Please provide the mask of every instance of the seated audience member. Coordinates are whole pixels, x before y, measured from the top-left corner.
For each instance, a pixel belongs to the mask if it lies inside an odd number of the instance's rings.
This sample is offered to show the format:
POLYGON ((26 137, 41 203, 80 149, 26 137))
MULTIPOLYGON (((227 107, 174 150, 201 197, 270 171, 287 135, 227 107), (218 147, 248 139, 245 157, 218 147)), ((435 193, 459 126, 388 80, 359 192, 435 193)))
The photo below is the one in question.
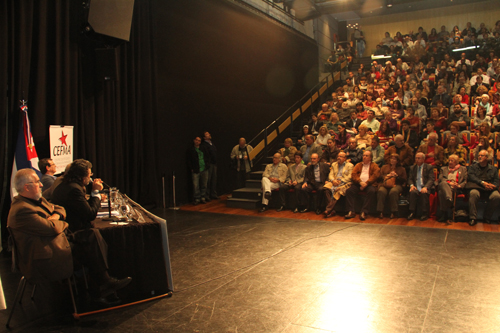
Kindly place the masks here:
POLYGON ((471 87, 474 87, 472 86, 477 85, 478 81, 480 81, 485 85, 489 85, 489 77, 485 74, 484 73, 482 68, 480 67, 481 68, 477 68, 477 73, 471 78, 469 84, 470 82, 471 87))
MULTIPOLYGON (((368 115, 367 110, 369 109, 365 109, 362 103, 361 102, 356 105, 356 109, 355 110, 357 114, 357 118, 362 120, 363 121, 367 119, 368 115)), ((351 110, 350 112, 352 112, 351 110)))
MULTIPOLYGON (((261 184, 262 182, 262 206, 259 212, 265 212, 268 208, 268 202, 272 195, 271 190, 279 189, 281 185, 285 183, 286 178, 288 170, 287 166, 280 161, 282 157, 279 153, 275 153, 273 157, 273 163, 267 165, 263 174, 261 184)), ((277 210, 280 211, 284 209, 283 205, 277 210)))
POLYGON ((362 104, 359 99, 355 98, 353 91, 348 93, 348 98, 342 105, 343 112, 339 113, 339 117, 341 121, 345 121, 349 118, 350 112, 356 110, 356 105, 360 102, 362 106, 362 104))
MULTIPOLYGON (((319 133, 319 129, 323 126, 323 121, 319 120, 317 114, 313 113, 311 116, 311 121, 308 125, 309 130, 311 134, 316 135, 319 133)), ((328 106, 327 104, 323 104, 322 110, 320 113, 325 120, 329 119, 332 112, 328 110, 328 106), (323 113, 323 109, 326 109, 325 113, 324 111, 323 113)))
POLYGON ((356 138, 351 137, 348 142, 348 147, 343 151, 346 153, 346 157, 347 161, 354 165, 362 161, 362 157, 363 151, 362 149, 357 148, 357 142, 356 138))
POLYGON ((379 121, 375 118, 375 112, 372 110, 367 110, 367 119, 362 122, 360 126, 363 125, 365 125, 368 129, 370 132, 374 133, 378 131, 380 126, 380 125, 379 121))
POLYGON ((441 222, 447 222, 448 218, 448 209, 453 206, 453 196, 456 191, 465 187, 467 180, 467 168, 459 164, 459 157, 453 153, 448 159, 448 165, 441 168, 439 180, 438 191, 441 215, 438 221, 441 222))
POLYGON ((407 111, 407 116, 402 120, 405 120, 409 122, 410 126, 410 130, 415 131, 416 134, 417 132, 417 137, 420 132, 420 126, 421 122, 419 117, 415 116, 414 111, 411 107, 407 111))
POLYGON ((490 126, 491 122, 490 115, 489 117, 486 113, 486 108, 481 105, 476 108, 475 116, 473 120, 474 128, 478 128, 482 125, 484 124, 488 126, 490 126))
MULTIPOLYGON (((208 173, 209 157, 208 153, 201 144, 201 137, 195 137, 193 146, 189 148, 188 155, 188 166, 191 171, 193 186, 194 205, 198 205, 200 202, 204 205, 209 198, 207 194, 208 173)), ((247 180, 244 175, 241 181, 238 173, 238 181, 239 185, 247 180)), ((238 143, 245 145, 246 143, 245 139, 241 138, 238 143)), ((242 165, 242 169, 246 171, 242 165)))
POLYGON ((431 105, 434 106, 438 105, 437 104, 437 101, 440 100, 442 101, 444 106, 448 108, 450 107, 452 103, 452 99, 451 98, 446 92, 443 86, 438 86, 436 94, 432 99, 431 105))
POLYGON ((402 135, 403 139, 403 143, 405 143, 409 145, 413 150, 417 149, 417 147, 419 143, 418 137, 416 132, 410 129, 410 122, 407 120, 403 120, 401 123, 401 130, 400 135, 402 135))
POLYGON ((50 188, 54 182, 56 178, 54 175, 55 175, 56 171, 57 171, 56 166, 52 159, 46 158, 42 159, 38 162, 39 169, 43 176, 42 175, 41 181, 43 185, 42 192, 44 192, 50 188))
POLYGON ((383 216, 384 208, 387 196, 389 197, 389 204, 391 212, 390 219, 397 217, 399 196, 402 192, 407 179, 405 167, 401 166, 400 159, 398 154, 392 154, 389 158, 389 164, 382 166, 380 173, 380 177, 382 181, 378 188, 377 197, 377 213, 381 219, 383 216))
POLYGON ((418 99, 415 97, 414 96, 411 100, 411 105, 408 107, 411 108, 414 110, 414 114, 423 121, 425 121, 427 118, 427 111, 425 107, 423 105, 419 104, 418 99))
POLYGON ((364 125, 363 124, 359 126, 358 130, 359 134, 355 136, 355 137, 357 141, 357 148, 364 149, 368 146, 370 145, 372 136, 368 133, 368 128, 364 125))
POLYGON ((444 165, 448 165, 449 161, 449 157, 452 155, 456 155, 458 158, 458 163, 461 165, 465 165, 466 161, 467 153, 466 149, 461 145, 459 144, 459 140, 457 136, 455 135, 450 135, 450 136, 447 141, 447 145, 443 153, 443 163, 444 165))
POLYGON ((352 184, 346 192, 346 199, 347 203, 346 206, 349 211, 345 218, 348 219, 355 217, 355 202, 361 199, 358 194, 363 191, 364 191, 366 195, 362 207, 360 217, 361 220, 365 220, 372 202, 375 200, 378 186, 378 179, 380 175, 380 169, 377 164, 372 162, 372 155, 371 151, 365 151, 362 158, 362 162, 355 165, 352 174, 352 184))
POLYGON ((307 167, 305 171, 304 182, 301 189, 302 200, 300 201, 305 208, 300 211, 302 213, 309 211, 309 198, 313 190, 317 191, 316 192, 315 200, 316 206, 316 214, 319 215, 324 211, 324 187, 325 183, 328 179, 330 168, 327 163, 319 162, 319 155, 315 153, 311 157, 311 163, 307 167))
POLYGON ((499 182, 498 169, 489 163, 488 158, 488 153, 485 149, 479 152, 478 159, 478 163, 472 164, 468 170, 468 182, 473 183, 477 188, 472 189, 469 194, 469 225, 474 226, 477 222, 477 203, 480 198, 487 200, 487 206, 484 213, 484 220, 486 223, 490 223, 494 212, 500 204, 500 195, 498 192, 499 182))
POLYGON ((322 126, 319 130, 319 133, 316 139, 315 143, 320 146, 321 146, 322 149, 326 148, 327 142, 331 137, 332 136, 328 133, 327 128, 326 126, 322 126))
POLYGON ((408 144, 404 142, 402 134, 398 134, 395 138, 395 144, 387 149, 385 153, 385 164, 390 164, 390 156, 393 154, 397 154, 400 158, 401 165, 406 168, 408 168, 412 165, 413 161, 413 150, 408 144))
POLYGON ((280 208, 278 208, 278 212, 279 211, 283 210, 286 204, 286 194, 290 189, 294 189, 295 201, 295 205, 292 209, 294 213, 298 213, 298 207, 300 203, 300 193, 304 178, 306 166, 302 162, 302 153, 297 151, 294 155, 294 163, 288 166, 285 182, 281 185, 279 189, 281 204, 280 208))
MULTIPOLYGON (((384 111, 384 119, 380 122, 380 126, 381 128, 383 123, 387 123, 388 127, 391 132, 391 135, 397 133, 398 126, 397 121, 396 119, 392 118, 392 115, 390 111, 386 111, 385 113, 384 111)), ((380 132, 380 127, 379 130, 380 132)))
POLYGON ((343 123, 339 121, 339 119, 337 113, 333 112, 331 113, 330 120, 324 125, 323 125, 327 130, 331 136, 338 133, 338 125, 343 123))
POLYGON ((420 135, 421 141, 422 144, 427 142, 428 141, 428 137, 430 133, 435 133, 437 136, 437 142, 441 142, 441 136, 439 132, 435 129, 435 122, 432 120, 428 120, 425 127, 422 131, 420 135))
POLYGON ((412 166, 408 179, 408 184, 410 185, 409 200, 409 206, 410 213, 407 220, 412 220, 415 216, 417 206, 420 206, 419 211, 422 212, 420 219, 422 222, 428 218, 429 210, 429 196, 430 192, 434 187, 434 177, 433 166, 423 162, 425 159, 425 154, 421 152, 417 152, 415 159, 415 165, 412 166))
POLYGON ((346 129, 346 125, 342 124, 338 124, 338 132, 335 136, 335 143, 337 147, 341 150, 343 150, 347 148, 348 147, 348 143, 351 136, 347 131, 346 129))
POLYGON ((437 100, 437 105, 433 107, 436 109, 437 109, 440 117, 444 117, 448 118, 450 114, 449 111, 449 109, 444 106, 443 101, 439 100, 438 102, 437 100))
POLYGON ((456 94, 453 99, 452 104, 452 105, 450 108, 450 113, 453 113, 455 109, 459 104, 462 111, 465 115, 468 115, 469 113, 469 109, 468 105, 462 102, 462 97, 460 94, 456 94))
POLYGON ((341 196, 345 196, 347 190, 351 184, 351 177, 353 168, 352 164, 346 161, 346 155, 344 152, 340 152, 337 157, 337 161, 332 164, 330 173, 328 179, 324 192, 325 192, 327 205, 324 213, 324 217, 326 218, 334 216, 336 213, 334 209, 336 203, 340 198, 341 196))
POLYGON ((371 141, 370 146, 366 148, 366 151, 371 151, 372 153, 372 161, 378 165, 380 167, 384 164, 384 160, 385 152, 384 148, 380 145, 380 141, 379 137, 375 136, 374 136, 371 141))
POLYGON ((305 139, 306 135, 311 134, 309 130, 309 126, 308 125, 304 125, 302 129, 302 131, 301 135, 298 139, 297 141, 297 145, 298 147, 302 147, 305 143, 305 139))
POLYGON ((282 157, 282 163, 287 164, 285 165, 289 166, 294 164, 295 157, 295 153, 298 151, 296 147, 293 146, 293 141, 291 138, 287 138, 284 142, 284 147, 280 149, 279 148, 278 154, 279 152, 282 157))
POLYGON ((468 115, 464 115, 459 107, 455 108, 455 109, 453 113, 451 113, 447 121, 447 124, 449 128, 451 124, 458 126, 459 133, 460 132, 467 130, 467 126, 471 125, 470 124, 470 119, 468 115))
POLYGON ((391 109, 390 110, 392 117, 396 120, 400 120, 404 118, 404 110, 402 104, 399 100, 395 100, 391 109))
POLYGON ((475 104, 476 102, 476 111, 479 107, 483 107, 485 109, 487 117, 488 116, 492 116, 492 113, 493 109, 491 104, 489 101, 489 95, 485 93, 481 95, 481 98, 477 98, 475 104))
POLYGON ((483 78, 480 76, 478 76, 475 84, 471 84, 471 97, 476 97, 488 92, 490 87, 489 84, 487 84, 483 82, 483 78))
POLYGON ((358 133, 358 129, 361 124, 363 121, 363 120, 358 118, 357 115, 358 114, 354 111, 351 111, 351 118, 347 121, 345 127, 346 125, 347 130, 348 130, 353 133, 356 134, 358 133))
POLYGON ((424 162, 433 166, 440 167, 443 162, 443 155, 444 149, 437 144, 438 137, 436 133, 430 133, 428 139, 427 143, 420 146, 417 151, 422 153, 426 156, 424 162))
POLYGON ((462 98, 461 99, 461 103, 468 105, 469 105, 470 101, 470 85, 468 88, 469 93, 467 93, 467 87, 463 86, 462 86, 457 90, 459 90, 459 94, 460 94, 462 98))
POLYGON ((315 141, 314 137, 311 135, 306 135, 305 140, 305 145, 303 145, 300 149, 301 152, 303 156, 303 159, 304 163, 308 164, 310 162, 310 158, 312 154, 317 153, 315 154, 321 155, 322 153, 322 148, 321 146, 316 144, 315 141))
POLYGON ((329 166, 337 160, 337 156, 340 151, 340 150, 335 144, 335 142, 333 138, 329 138, 331 139, 328 139, 327 146, 322 155, 320 159, 320 161, 325 163, 329 165, 329 166))
POLYGON ((432 108, 431 113, 431 115, 429 119, 430 120, 434 121, 434 128, 437 130, 435 131, 441 132, 446 131, 447 127, 447 121, 445 117, 439 115, 439 110, 436 108, 432 108))
MULTIPOLYGON (((494 152, 493 148, 490 145, 488 138, 484 136, 480 136, 482 137, 479 137, 477 147, 472 150, 473 154, 473 159, 474 161, 478 161, 479 153, 483 150, 487 151, 488 153, 488 160, 491 161, 493 160, 494 152)), ((472 160, 471 163, 472 165, 472 160)))
MULTIPOLYGON (((93 299, 108 305, 116 305, 120 300, 114 296, 111 300, 107 297, 112 295, 115 291, 124 287, 130 283, 131 277, 118 280, 109 276, 107 262, 107 246, 101 235, 97 229, 80 230, 73 233, 68 227, 68 223, 63 221, 66 217, 66 212, 63 207, 49 203, 41 194, 42 184, 33 169, 20 169, 14 177, 15 188, 18 193, 13 199, 7 221, 7 225, 15 240, 18 250, 26 253, 17 264, 27 279, 35 282, 60 280, 69 277, 73 269, 73 262, 72 258, 88 267, 90 279, 89 290, 93 299)), ((72 179, 75 170, 67 173, 72 179)), ((99 183, 96 179, 95 189, 99 183)), ((87 179, 91 178, 86 174, 87 179)))

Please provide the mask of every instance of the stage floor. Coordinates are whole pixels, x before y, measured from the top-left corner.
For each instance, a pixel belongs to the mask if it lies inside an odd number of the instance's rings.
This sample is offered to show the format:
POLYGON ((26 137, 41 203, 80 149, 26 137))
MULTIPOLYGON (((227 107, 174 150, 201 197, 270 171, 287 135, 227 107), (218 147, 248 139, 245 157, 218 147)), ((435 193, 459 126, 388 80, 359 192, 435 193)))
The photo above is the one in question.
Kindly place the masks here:
MULTIPOLYGON (((172 297, 85 318, 76 323, 59 311, 53 311, 38 318, 18 308, 12 323, 14 331, 53 331, 76 332, 92 331, 129 332, 298 332, 309 333, 332 332, 495 332, 500 325, 500 289, 499 278, 500 233, 363 223, 300 219, 222 214, 204 212, 155 210, 154 214, 167 218, 175 292, 172 297)), ((0 265, 8 307, 11 306, 17 284, 17 276, 9 272, 10 259, 4 253, 0 265)), ((0 313, 2 332, 9 311, 4 309, 0 313)))

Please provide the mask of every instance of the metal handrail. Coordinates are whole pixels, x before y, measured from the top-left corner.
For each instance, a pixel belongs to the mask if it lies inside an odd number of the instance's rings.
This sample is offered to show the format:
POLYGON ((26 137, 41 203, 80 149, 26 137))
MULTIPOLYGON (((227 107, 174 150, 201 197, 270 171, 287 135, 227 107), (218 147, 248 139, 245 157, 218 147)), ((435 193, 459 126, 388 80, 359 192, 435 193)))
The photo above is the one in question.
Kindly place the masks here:
MULTIPOLYGON (((253 164, 256 165, 263 156, 256 158, 264 152, 267 157, 270 144, 282 133, 289 127, 292 135, 294 121, 295 121, 312 106, 314 102, 320 98, 323 93, 337 81, 340 80, 340 72, 335 75, 329 74, 324 78, 313 88, 300 99, 263 129, 251 140, 247 143, 255 148, 250 153, 250 159, 254 160, 253 164), (281 125, 278 125, 283 118, 281 125)), ((347 66, 347 62, 344 62, 341 66, 341 70, 347 66)))

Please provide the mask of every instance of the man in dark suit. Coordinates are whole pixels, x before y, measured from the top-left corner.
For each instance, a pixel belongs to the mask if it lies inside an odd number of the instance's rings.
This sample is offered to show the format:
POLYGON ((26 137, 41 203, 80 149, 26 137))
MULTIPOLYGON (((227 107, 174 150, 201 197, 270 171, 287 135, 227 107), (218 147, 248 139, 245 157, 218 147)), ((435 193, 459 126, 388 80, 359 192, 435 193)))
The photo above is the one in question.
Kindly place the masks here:
POLYGON ((361 124, 364 121, 361 119, 357 118, 357 112, 355 111, 351 111, 350 114, 351 117, 350 118, 346 123, 346 128, 353 132, 353 133, 357 134, 358 129, 361 124))
POLYGON ((304 179, 306 166, 302 162, 302 153, 299 151, 294 154, 294 161, 296 162, 288 167, 287 175, 285 181, 285 183, 280 185, 279 191, 280 195, 281 205, 280 209, 286 205, 286 194, 290 189, 294 189, 295 199, 295 207, 292 209, 295 214, 299 211, 298 206, 300 198, 300 193, 301 189, 304 179))
POLYGON ((433 168, 431 165, 424 163, 425 158, 425 154, 421 152, 416 154, 415 161, 415 165, 412 166, 408 180, 408 185, 410 186, 409 199, 409 207, 410 213, 407 220, 413 220, 417 206, 420 200, 420 205, 422 214, 419 220, 423 221, 428 218, 429 210, 429 195, 434 186, 434 175, 433 168))
POLYGON ((438 191, 441 215, 439 222, 448 222, 447 214, 448 210, 453 204, 453 193, 465 187, 467 180, 467 169, 459 164, 459 156, 453 154, 449 156, 449 161, 448 166, 442 167, 439 179, 438 191))
POLYGON ((366 194, 363 204, 360 216, 360 220, 365 220, 366 216, 369 212, 370 205, 376 198, 378 183, 377 181, 380 175, 380 169, 377 164, 372 161, 372 152, 367 150, 363 153, 362 162, 356 164, 353 170, 351 180, 352 178, 352 184, 346 192, 347 208, 349 211, 345 218, 348 219, 355 217, 355 201, 360 199, 359 196, 359 192, 364 191, 366 194))
MULTIPOLYGON (((320 120, 318 119, 318 115, 314 113, 311 116, 311 123, 310 121, 308 125, 309 127, 310 133, 316 135, 319 133, 319 129, 323 126, 324 123, 320 120)), ((326 114, 326 113, 330 113, 332 112, 328 112, 328 106, 327 104, 323 104, 323 109, 327 109, 323 112, 326 114)))
POLYGON ((319 155, 316 153, 312 153, 310 161, 311 163, 307 167, 305 171, 304 182, 302 186, 301 192, 302 198, 302 204, 305 208, 300 211, 302 213, 309 211, 308 202, 309 204, 309 197, 313 190, 316 190, 315 203, 316 201, 316 214, 319 215, 325 210, 324 199, 325 196, 324 191, 324 187, 325 183, 328 179, 330 169, 329 165, 323 162, 319 162, 319 155))
POLYGON ((44 192, 50 188, 54 182, 56 178, 55 176, 54 176, 57 170, 56 171, 56 166, 52 159, 46 158, 42 159, 38 162, 39 169, 43 176, 42 175, 41 181, 43 185, 43 189, 42 192, 44 192))
POLYGON ((73 258, 88 267, 91 281, 91 294, 96 300, 108 304, 113 304, 117 302, 115 298, 110 301, 107 297, 130 283, 131 277, 120 280, 110 277, 108 273, 106 259, 101 251, 98 239, 99 233, 84 239, 85 233, 81 232, 73 233, 68 229, 68 223, 63 221, 66 217, 66 212, 64 208, 50 203, 43 197, 41 190, 43 186, 35 172, 31 169, 22 169, 16 173, 14 182, 19 195, 14 198, 10 210, 7 224, 15 241, 20 257, 19 267, 25 276, 32 281, 40 281, 47 280, 51 281, 60 280, 71 276, 73 269, 73 258))
POLYGON ((437 101, 440 100, 442 101, 444 106, 448 108, 450 108, 450 107, 452 103, 452 98, 447 94, 445 90, 442 86, 438 86, 436 95, 433 97, 431 105, 433 106, 437 105, 437 101))

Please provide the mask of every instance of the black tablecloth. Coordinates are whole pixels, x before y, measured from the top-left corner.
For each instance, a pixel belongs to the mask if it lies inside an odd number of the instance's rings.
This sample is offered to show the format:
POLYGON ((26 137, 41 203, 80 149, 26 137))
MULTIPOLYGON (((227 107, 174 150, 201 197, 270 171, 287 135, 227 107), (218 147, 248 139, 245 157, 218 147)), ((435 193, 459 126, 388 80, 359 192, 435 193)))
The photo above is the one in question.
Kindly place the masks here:
POLYGON ((118 292, 119 297, 126 303, 140 300, 167 293, 169 290, 162 244, 162 232, 160 224, 151 220, 145 223, 131 222, 127 225, 117 225, 97 218, 94 222, 94 226, 99 229, 108 246, 108 262, 110 275, 119 278, 130 276, 133 280, 128 286, 118 292))

